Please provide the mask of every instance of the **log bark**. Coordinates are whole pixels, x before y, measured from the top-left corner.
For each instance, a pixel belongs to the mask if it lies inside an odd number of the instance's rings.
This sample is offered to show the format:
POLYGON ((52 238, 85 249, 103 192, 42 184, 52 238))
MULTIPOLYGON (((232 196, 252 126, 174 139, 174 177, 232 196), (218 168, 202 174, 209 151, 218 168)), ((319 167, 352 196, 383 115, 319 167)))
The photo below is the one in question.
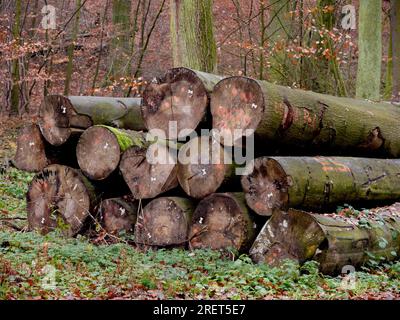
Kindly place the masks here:
POLYGON ((342 273, 343 267, 351 265, 356 268, 369 263, 374 264, 383 260, 390 261, 396 259, 400 253, 400 203, 388 207, 370 210, 366 213, 362 212, 352 216, 345 216, 334 214, 326 214, 320 215, 291 209, 287 212, 283 211, 276 212, 261 230, 250 251, 251 258, 258 263, 266 263, 272 265, 279 265, 286 259, 293 260, 301 264, 309 260, 318 261, 321 272, 328 274, 342 273))
POLYGON ((190 247, 193 249, 206 248, 217 249, 235 249, 242 252, 248 250, 256 237, 256 225, 254 219, 246 206, 243 193, 216 193, 208 196, 199 203, 193 215, 192 222, 189 235, 190 239, 190 247))
POLYGON ((209 103, 209 95, 215 85, 223 77, 185 68, 174 68, 167 71, 165 75, 156 83, 150 83, 145 89, 143 95, 142 114, 146 128, 149 130, 156 129, 164 133, 167 139, 173 139, 182 138, 198 127, 199 123, 204 119, 209 103), (176 122, 176 130, 170 130, 171 122, 176 122))
POLYGON ((132 194, 135 199, 144 199, 153 198, 161 194, 178 186, 177 173, 178 168, 176 158, 169 148, 163 144, 159 143, 155 143, 146 148, 133 146, 123 153, 120 165, 120 170, 125 181, 129 187, 132 194), (157 154, 158 162, 153 156, 157 154))
POLYGON ((28 224, 30 230, 36 230, 44 234, 59 228, 66 236, 74 236, 83 228, 85 221, 96 204, 96 199, 93 187, 87 179, 82 175, 80 171, 66 166, 58 165, 50 165, 34 177, 28 188, 27 199, 28 224))
POLYGON ((141 98, 123 98, 103 97, 81 96, 72 96, 66 97, 54 95, 45 97, 40 107, 39 118, 39 124, 44 137, 51 145, 60 145, 64 143, 75 129, 86 129, 93 125, 103 124, 125 129, 135 130, 139 131, 145 129, 140 110, 141 98))
POLYGON ((15 167, 21 170, 32 172, 38 172, 43 170, 47 166, 51 164, 58 164, 67 165, 76 168, 78 167, 75 152, 72 151, 76 148, 78 137, 79 136, 73 135, 63 145, 58 147, 50 145, 43 137, 38 126, 34 124, 30 124, 21 129, 17 137, 17 148, 15 156, 12 162, 15 167))
POLYGON ((247 203, 257 214, 269 216, 277 209, 286 210, 290 207, 317 210, 324 210, 328 207, 339 204, 348 203, 352 204, 365 203, 382 203, 386 201, 395 200, 400 197, 400 160, 358 158, 342 157, 262 157, 254 160, 254 168, 252 172, 242 178, 242 186, 246 196, 247 203))
POLYGON ((107 233, 114 235, 118 235, 122 232, 133 233, 137 217, 138 207, 138 202, 133 200, 128 197, 121 198, 112 198, 103 200, 98 206, 96 212, 101 224, 107 233))
POLYGON ((135 228, 135 242, 140 245, 153 246, 159 247, 182 246, 186 245, 188 238, 188 232, 192 214, 195 208, 192 202, 188 199, 177 197, 163 197, 159 198, 156 198, 146 205, 142 212, 139 213, 137 222, 135 228))
POLYGON ((234 166, 229 156, 217 141, 210 136, 201 136, 192 139, 180 148, 178 156, 178 180, 180 185, 187 195, 199 199, 211 194, 218 190, 224 183, 227 184, 233 181, 234 177, 234 166))
POLYGON ((293 89, 243 77, 231 77, 222 80, 215 87, 211 97, 211 111, 213 119, 213 128, 218 129, 223 137, 222 142, 226 145, 232 145, 238 142, 245 134, 250 135, 254 130, 257 137, 284 145, 295 146, 311 150, 326 151, 350 155, 366 153, 370 156, 374 154, 381 156, 400 157, 400 134, 397 128, 400 120, 400 110, 389 103, 375 103, 370 101, 331 96, 312 92, 293 89), (234 135, 234 129, 242 130, 234 135))
POLYGON ((118 168, 123 151, 124 152, 129 148, 133 146, 142 148, 148 145, 144 134, 140 132, 118 129, 106 126, 97 125, 87 129, 80 137, 76 150, 77 158, 79 166, 84 174, 92 180, 102 180, 106 178, 118 168))

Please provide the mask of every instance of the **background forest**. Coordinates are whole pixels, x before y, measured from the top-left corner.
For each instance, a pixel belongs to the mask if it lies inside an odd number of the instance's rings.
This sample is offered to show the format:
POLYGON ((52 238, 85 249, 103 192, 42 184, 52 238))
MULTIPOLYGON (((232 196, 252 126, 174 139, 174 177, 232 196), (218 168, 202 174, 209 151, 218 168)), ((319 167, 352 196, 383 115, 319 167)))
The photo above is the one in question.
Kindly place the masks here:
POLYGON ((173 65, 183 65, 225 75, 245 75, 289 86, 336 95, 391 100, 399 87, 399 63, 396 58, 399 53, 399 1, 366 0, 361 2, 342 0, 251 0, 247 1, 225 0, 196 2, 155 0, 75 0, 25 0, 0 0, 0 7, 0 106, 2 115, 34 113, 43 96, 50 94, 129 96, 139 95, 143 84, 173 65))

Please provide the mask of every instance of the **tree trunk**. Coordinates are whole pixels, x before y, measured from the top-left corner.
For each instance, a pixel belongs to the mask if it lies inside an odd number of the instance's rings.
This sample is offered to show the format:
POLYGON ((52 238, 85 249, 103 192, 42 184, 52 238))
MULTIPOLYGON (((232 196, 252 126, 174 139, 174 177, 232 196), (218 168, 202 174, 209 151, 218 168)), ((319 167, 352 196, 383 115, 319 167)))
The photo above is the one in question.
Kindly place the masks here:
POLYGON ((62 146, 56 147, 51 145, 44 140, 42 135, 38 126, 33 123, 22 128, 19 133, 17 139, 17 148, 13 163, 15 167, 21 170, 32 172, 37 172, 41 171, 50 164, 59 164, 77 167, 77 163, 76 156, 74 151, 78 141, 78 136, 76 135, 71 136, 62 146))
MULTIPOLYGON (((11 70, 12 82, 10 102, 11 102, 11 113, 15 115, 19 113, 20 101, 20 62, 18 57, 12 60, 11 70)), ((22 9, 21 0, 15 0, 15 12, 14 19, 12 27, 12 35, 18 47, 21 43, 20 39, 21 25, 21 13, 22 9)))
POLYGON ((400 101, 400 2, 396 0, 391 0, 391 10, 390 25, 391 29, 392 59, 392 75, 393 79, 392 88, 392 96, 395 101, 400 101))
POLYGON ((172 153, 169 148, 160 143, 154 143, 147 148, 143 148, 134 146, 125 151, 122 157, 120 165, 120 169, 125 181, 129 187, 134 198, 137 199, 144 199, 153 198, 161 194, 178 186, 176 157, 172 153), (157 159, 150 156, 157 154, 157 159))
POLYGON ((234 174, 235 172, 233 164, 229 164, 230 160, 229 156, 221 145, 210 136, 201 136, 192 139, 187 143, 181 147, 178 157, 178 181, 183 190, 191 197, 200 199, 217 191, 220 186, 224 184, 233 183, 234 174))
POLYGON ((246 196, 247 203, 257 214, 269 216, 277 209, 284 210, 291 208, 301 208, 317 210, 325 210, 330 206, 346 203, 356 204, 361 203, 376 203, 398 199, 400 195, 400 160, 394 160, 336 157, 262 157, 254 160, 254 170, 248 175, 242 177, 242 186, 246 196))
POLYGON ((213 30, 212 0, 205 0, 201 1, 191 0, 171 0, 170 7, 170 18, 171 40, 173 52, 173 61, 175 67, 186 67, 207 72, 215 72, 217 65, 217 56, 216 45, 213 30))
POLYGON ((36 230, 44 234, 59 228, 65 234, 69 236, 75 236, 82 228, 86 219, 95 205, 96 201, 93 187, 85 177, 78 170, 68 167, 60 165, 51 165, 35 176, 29 186, 27 194, 27 201, 28 223, 30 230, 36 230))
POLYGON ((221 81, 215 86, 211 100, 211 111, 213 118, 213 128, 220 131, 224 145, 231 145, 241 141, 242 136, 251 134, 254 129, 256 135, 266 141, 273 141, 283 145, 295 146, 319 152, 324 151, 352 154, 363 154, 396 157, 400 157, 400 133, 398 129, 398 124, 400 120, 400 111, 394 106, 388 103, 375 103, 367 101, 326 95, 284 87, 244 77, 230 77, 221 81), (233 138, 234 130, 243 130, 233 138))
POLYGON ((345 266, 359 267, 365 264, 376 264, 384 260, 388 261, 396 259, 400 253, 400 203, 384 208, 379 208, 360 213, 347 217, 335 214, 320 215, 291 209, 287 212, 279 211, 275 213, 262 229, 250 250, 250 256, 256 263, 266 263, 272 265, 279 265, 285 259, 293 260, 301 264, 309 260, 317 260, 322 273, 329 274, 343 273, 345 266))
POLYGON ((135 228, 135 242, 140 245, 163 247, 170 246, 182 246, 186 244, 188 240, 188 230, 194 208, 193 204, 189 199, 174 197, 162 197, 153 200, 148 204, 145 207, 141 213, 139 213, 137 222, 135 228))
POLYGON ((359 52, 356 87, 356 97, 362 99, 380 100, 381 67, 382 51, 382 0, 362 0, 359 5, 359 29, 358 42, 359 52))
POLYGON ((249 249, 256 235, 256 225, 253 218, 246 206, 243 193, 216 193, 210 195, 199 203, 193 215, 192 223, 189 235, 191 249, 208 248, 217 250, 233 248, 242 252, 249 249))
POLYGON ((138 209, 138 202, 130 199, 129 197, 125 197, 121 198, 114 198, 106 199, 101 202, 97 208, 97 216, 99 219, 102 226, 107 233, 114 235, 118 235, 122 232, 133 233, 136 221, 138 209))
POLYGON ((123 98, 103 97, 81 96, 71 96, 67 98, 60 96, 46 96, 40 107, 39 118, 40 116, 39 124, 42 132, 46 140, 51 144, 56 145, 60 145, 67 140, 74 128, 86 129, 93 125, 101 124, 114 126, 120 128, 140 131, 145 129, 140 111, 141 99, 137 98, 123 98))
POLYGON ((206 115, 207 108, 209 104, 209 95, 215 85, 222 77, 184 68, 174 68, 167 71, 158 83, 151 83, 145 89, 143 95, 142 116, 148 130, 156 129, 160 130, 164 133, 166 138, 171 139, 183 138, 196 128, 206 115), (169 130, 174 124, 176 121, 176 130, 169 130))
POLYGON ((66 76, 64 90, 64 95, 68 95, 69 94, 70 86, 70 82, 72 77, 73 71, 73 63, 74 51, 79 30, 81 0, 76 0, 76 9, 77 11, 75 16, 75 20, 72 32, 71 43, 68 47, 67 52, 68 61, 66 71, 66 76))
POLYGON ((131 1, 127 0, 113 0, 112 15, 112 20, 114 27, 114 37, 112 41, 112 50, 111 73, 115 80, 119 80, 120 77, 124 77, 128 72, 129 63, 128 62, 130 59, 129 54, 130 42, 130 38, 129 34, 130 28, 131 1))
POLYGON ((124 152, 129 148, 133 146, 141 148, 146 147, 149 143, 147 142, 144 134, 140 132, 118 129, 101 125, 97 126, 94 126, 84 131, 79 140, 76 150, 77 158, 79 166, 84 174, 91 179, 96 180, 102 180, 106 178, 118 168, 123 151, 124 152))

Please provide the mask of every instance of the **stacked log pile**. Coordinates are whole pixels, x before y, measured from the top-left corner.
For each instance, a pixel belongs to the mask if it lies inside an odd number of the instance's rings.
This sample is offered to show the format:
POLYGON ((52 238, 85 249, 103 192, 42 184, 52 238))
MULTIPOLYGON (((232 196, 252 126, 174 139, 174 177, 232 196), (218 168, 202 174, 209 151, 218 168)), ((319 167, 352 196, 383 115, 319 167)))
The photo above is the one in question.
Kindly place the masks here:
POLYGON ((17 140, 17 151, 13 163, 17 168, 37 173, 30 184, 27 194, 27 205, 29 229, 45 233, 58 229, 68 236, 95 230, 116 238, 126 233, 132 235, 136 244, 142 248, 184 247, 190 249, 207 248, 249 253, 255 262, 279 265, 287 258, 302 263, 309 260, 318 260, 322 272, 335 273, 348 264, 358 267, 364 265, 373 254, 377 260, 394 260, 400 253, 400 206, 396 202, 400 197, 400 146, 400 109, 389 104, 341 98, 283 87, 244 77, 223 77, 184 68, 173 68, 157 81, 148 84, 142 98, 80 97, 47 96, 40 107, 39 121, 22 129, 17 140), (245 175, 238 175, 238 163, 231 150, 251 151, 252 146, 256 155, 246 161, 245 175), (390 206, 369 210, 332 214, 335 207, 345 204, 362 207, 390 206), (255 143, 242 143, 244 138, 254 138, 255 143), (205 135, 202 129, 214 129, 205 135))

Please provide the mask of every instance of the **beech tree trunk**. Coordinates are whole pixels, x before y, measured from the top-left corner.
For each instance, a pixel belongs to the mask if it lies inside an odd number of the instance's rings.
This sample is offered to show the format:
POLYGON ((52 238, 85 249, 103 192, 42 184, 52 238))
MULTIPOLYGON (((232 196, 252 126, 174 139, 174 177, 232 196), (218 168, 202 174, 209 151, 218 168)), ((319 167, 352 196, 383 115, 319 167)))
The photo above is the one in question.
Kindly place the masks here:
POLYGON ((60 229, 65 234, 69 236, 74 236, 80 231, 84 225, 85 221, 96 204, 96 199, 93 187, 87 179, 82 175, 80 171, 66 166, 58 165, 50 165, 34 177, 28 188, 27 197, 27 202, 28 224, 30 230, 36 230, 43 234, 45 234, 56 229, 60 229))
POLYGON ((196 128, 206 115, 207 108, 209 104, 209 94, 213 89, 215 85, 222 77, 215 75, 189 69, 185 68, 174 68, 167 71, 165 75, 156 83, 150 83, 145 89, 143 95, 142 114, 145 125, 148 130, 156 129, 164 133, 167 139, 172 139, 183 138, 196 128))
POLYGON ((98 206, 96 212, 101 224, 107 233, 114 235, 118 235, 122 232, 133 233, 137 217, 138 207, 138 202, 133 200, 128 197, 121 198, 112 198, 103 200, 98 206))
POLYGON ((393 79, 392 86, 392 98, 396 101, 400 101, 400 2, 395 0, 391 0, 391 8, 390 13, 391 11, 390 20, 391 35, 392 53, 392 75, 393 79))
POLYGON ((193 215, 189 236, 190 240, 190 247, 193 249, 206 248, 217 249, 235 249, 241 251, 248 250, 256 236, 256 225, 245 203, 244 195, 241 193, 216 193, 208 196, 199 203, 193 215))
POLYGON ((144 148, 149 144, 146 140, 144 133, 134 131, 117 129, 112 127, 97 125, 99 126, 94 126, 84 131, 79 140, 76 150, 78 164, 84 174, 92 180, 102 180, 106 178, 118 168, 122 154, 129 148, 133 146, 144 148))
POLYGON ((362 99, 380 100, 381 67, 382 55, 382 0, 364 0, 360 2, 359 9, 358 42, 359 52, 356 87, 356 97, 362 99))
POLYGON ((357 215, 347 217, 335 214, 328 214, 320 215, 291 209, 287 212, 283 211, 276 212, 267 222, 258 235, 250 251, 251 258, 258 263, 266 263, 272 265, 278 265, 285 259, 293 260, 301 264, 310 260, 316 260, 319 264, 321 272, 328 274, 344 273, 342 267, 349 266, 356 268, 369 263, 373 265, 384 260, 389 261, 396 259, 400 253, 400 203, 388 207, 369 210, 368 214, 362 212, 357 215))
POLYGON ((215 72, 217 65, 217 53, 215 40, 213 30, 212 0, 204 0, 200 1, 192 0, 171 0, 170 5, 170 11, 171 24, 170 24, 174 66, 178 67, 182 66, 208 72, 215 72))
POLYGON ((140 131, 145 129, 140 111, 141 98, 122 98, 104 97, 82 96, 71 96, 67 98, 62 96, 53 95, 45 97, 40 107, 39 116, 39 125, 43 135, 50 144, 58 146, 66 142, 72 133, 77 130, 86 129, 93 125, 102 124, 127 129, 140 131))
POLYGON ((254 160, 254 169, 250 174, 242 177, 242 186, 246 196, 247 203, 257 214, 269 216, 276 210, 286 210, 290 208, 301 208, 317 210, 326 210, 326 207, 346 203, 376 203, 398 199, 400 195, 400 160, 335 157, 262 157, 254 160))
POLYGON ((16 145, 17 144, 15 156, 12 162, 15 167, 21 170, 32 172, 37 172, 41 171, 50 164, 58 164, 67 165, 75 168, 78 167, 76 156, 74 151, 78 141, 78 136, 75 135, 70 137, 62 146, 56 147, 51 145, 46 141, 44 139, 39 128, 36 124, 29 124, 21 129, 17 137, 16 145))
POLYGON ((224 184, 232 183, 235 176, 234 165, 229 163, 231 161, 228 155, 220 144, 210 136, 201 136, 192 139, 180 148, 178 158, 178 181, 183 190, 191 197, 200 199, 216 191, 224 184))
POLYGON ((146 148, 133 146, 124 152, 121 159, 120 169, 125 181, 129 187, 134 198, 141 199, 153 198, 161 194, 178 186, 177 173, 178 168, 176 158, 167 146, 160 143, 155 143, 146 148), (157 153, 157 160, 155 155, 157 153))
POLYGON ((211 111, 213 118, 213 128, 218 129, 221 133, 224 145, 231 145, 240 140, 243 135, 250 135, 254 129, 257 136, 265 140, 278 142, 282 145, 295 146, 312 150, 324 150, 351 154, 360 153, 376 154, 392 157, 400 157, 400 133, 398 129, 398 124, 400 120, 400 109, 388 103, 376 103, 368 101, 337 97, 289 88, 251 79, 244 77, 231 77, 222 80, 215 86, 211 99, 211 111), (238 129, 244 130, 234 137, 233 132, 238 129), (251 130, 246 134, 245 129, 251 130))
POLYGON ((192 214, 194 210, 194 205, 190 200, 178 197, 161 197, 153 200, 147 204, 141 213, 139 213, 137 222, 135 228, 135 242, 140 245, 161 247, 172 246, 185 246, 188 240, 188 232, 192 214))

